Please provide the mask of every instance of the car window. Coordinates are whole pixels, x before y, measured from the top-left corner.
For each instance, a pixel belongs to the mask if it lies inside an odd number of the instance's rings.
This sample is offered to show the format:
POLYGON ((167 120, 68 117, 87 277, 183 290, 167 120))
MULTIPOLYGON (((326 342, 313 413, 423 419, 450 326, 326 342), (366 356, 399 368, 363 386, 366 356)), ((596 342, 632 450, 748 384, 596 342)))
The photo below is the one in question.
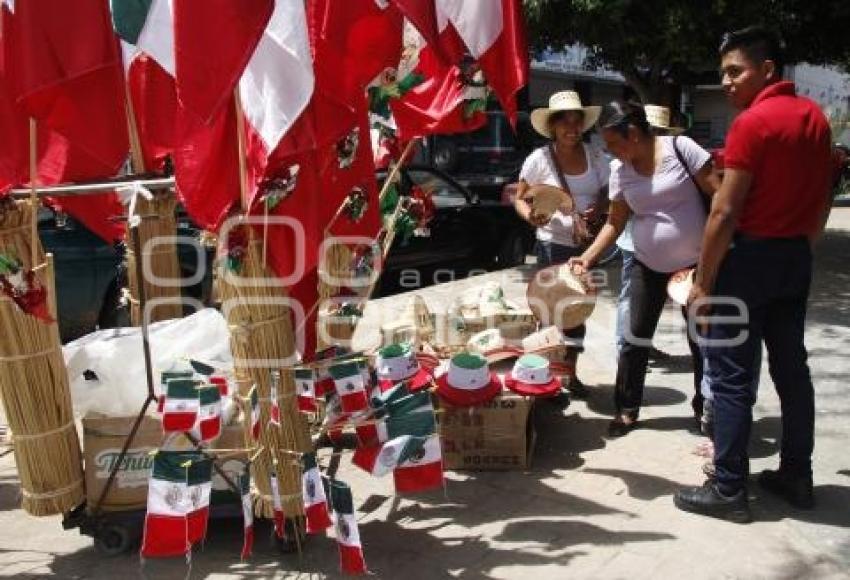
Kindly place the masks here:
POLYGON ((455 186, 438 176, 427 171, 417 170, 409 170, 407 173, 409 178, 413 183, 432 195, 433 202, 437 208, 446 207, 461 207, 467 204, 467 200, 463 192, 455 186))

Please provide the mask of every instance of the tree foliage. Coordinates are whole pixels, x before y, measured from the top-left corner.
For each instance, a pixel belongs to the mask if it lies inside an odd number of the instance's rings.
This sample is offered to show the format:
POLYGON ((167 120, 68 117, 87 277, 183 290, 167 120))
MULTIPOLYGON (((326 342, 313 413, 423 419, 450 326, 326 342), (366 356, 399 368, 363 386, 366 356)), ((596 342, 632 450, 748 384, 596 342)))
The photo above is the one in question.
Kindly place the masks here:
POLYGON ((593 59, 619 70, 644 101, 669 102, 666 86, 703 81, 712 76, 718 65, 717 46, 722 33, 754 24, 761 24, 779 31, 786 43, 788 61, 838 65, 850 70, 850 0, 524 0, 531 42, 536 50, 551 47, 557 49, 579 42, 590 48, 593 59))

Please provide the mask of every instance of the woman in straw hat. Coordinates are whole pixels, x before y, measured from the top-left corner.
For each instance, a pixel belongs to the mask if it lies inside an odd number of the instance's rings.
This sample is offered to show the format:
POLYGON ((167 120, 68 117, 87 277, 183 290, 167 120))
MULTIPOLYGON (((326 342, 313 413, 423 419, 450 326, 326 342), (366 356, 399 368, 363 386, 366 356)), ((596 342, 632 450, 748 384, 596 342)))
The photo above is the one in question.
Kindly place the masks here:
MULTIPOLYGON (((535 150, 525 160, 520 173, 515 206, 517 213, 536 228, 536 251, 538 267, 543 267, 566 262, 569 258, 580 255, 584 245, 588 243, 586 221, 600 217, 607 205, 608 162, 600 150, 584 142, 584 136, 595 124, 600 112, 600 107, 582 105, 579 95, 573 91, 562 91, 551 95, 548 107, 535 109, 531 115, 531 124, 537 132, 550 139, 551 143, 535 150), (550 186, 568 191, 565 201, 552 215, 539 215, 533 211, 534 186, 550 186)), ((568 342, 574 344, 567 351, 565 362, 574 369, 586 330, 583 325, 565 332, 568 342)), ((586 389, 574 374, 564 386, 576 396, 586 395, 586 389)))
MULTIPOLYGON (((633 234, 635 258, 630 274, 630 309, 627 339, 619 354, 615 391, 616 415, 610 425, 611 435, 623 435, 635 426, 642 400, 648 357, 652 339, 666 299, 668 282, 673 273, 697 263, 706 217, 705 205, 699 190, 713 194, 719 184, 712 171, 710 154, 687 137, 658 136, 653 133, 643 106, 615 101, 602 108, 599 123, 607 148, 616 158, 611 164, 610 193, 611 203, 608 220, 594 243, 579 257, 571 259, 570 263, 578 273, 586 272, 623 231, 630 217, 634 219, 633 234)), ((702 396, 700 392, 702 357, 689 331, 688 341, 695 369, 693 407, 698 418, 702 413, 702 396)))

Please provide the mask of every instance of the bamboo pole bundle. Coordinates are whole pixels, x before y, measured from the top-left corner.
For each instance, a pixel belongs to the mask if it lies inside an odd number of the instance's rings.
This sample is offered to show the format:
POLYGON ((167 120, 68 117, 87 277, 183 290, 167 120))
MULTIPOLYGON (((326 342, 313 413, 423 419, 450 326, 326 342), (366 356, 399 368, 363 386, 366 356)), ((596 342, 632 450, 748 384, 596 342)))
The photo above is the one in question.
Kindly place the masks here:
MULTIPOLYGON (((47 324, 24 312, 10 299, 4 296, 0 300, 0 394, 13 436, 14 451, 22 488, 22 508, 33 516, 46 516, 67 512, 83 502, 85 495, 80 446, 74 422, 67 376, 56 323, 47 324)), ((6 205, 0 213, 0 251, 17 258, 25 269, 31 268, 35 257, 36 278, 48 291, 51 314, 55 318, 55 288, 51 263, 45 264, 45 256, 38 238, 33 239, 30 230, 36 206, 29 202, 17 202, 6 205)))
MULTIPOLYGON (((303 515, 300 466, 291 460, 291 451, 302 452, 313 451, 306 417, 297 410, 293 372, 282 364, 291 360, 293 365, 296 348, 289 307, 281 301, 286 298, 286 292, 272 272, 262 261, 262 240, 252 233, 238 275, 224 266, 219 271, 219 288, 222 308, 231 330, 231 347, 240 394, 245 398, 253 385, 257 385, 261 411, 261 430, 260 443, 263 449, 254 464, 255 481, 259 492, 255 500, 255 512, 266 519, 274 516, 270 485, 270 476, 276 462, 284 512, 289 517, 303 515), (281 382, 278 392, 281 420, 280 428, 269 423, 271 404, 271 370, 281 370, 281 382)), ((250 425, 250 409, 245 405, 242 410, 247 434, 250 425)))
POLYGON ((337 317, 330 314, 329 310, 334 303, 328 300, 337 295, 343 285, 353 289, 362 295, 362 288, 354 287, 352 276, 352 262, 353 254, 350 248, 343 244, 333 244, 328 246, 324 256, 320 257, 319 295, 320 302, 318 320, 319 330, 317 338, 319 351, 333 345, 338 345, 350 347, 350 342, 359 320, 355 317, 337 317), (342 281, 342 285, 331 283, 342 281))
MULTIPOLYGON (((174 239, 177 231, 175 211, 177 201, 173 194, 169 193, 155 193, 152 201, 139 197, 136 204, 136 214, 143 216, 156 215, 154 219, 143 219, 139 227, 139 234, 143 253, 147 255, 151 273, 158 278, 170 280, 179 280, 182 276, 174 239), (155 244, 150 244, 151 240, 156 240, 155 244)), ((147 276, 144 281, 147 304, 164 301, 150 308, 149 323, 183 317, 180 286, 154 284, 147 276)), ((127 258, 131 321, 134 326, 140 325, 142 313, 139 307, 139 290, 135 264, 136 254, 128 243, 127 258)))

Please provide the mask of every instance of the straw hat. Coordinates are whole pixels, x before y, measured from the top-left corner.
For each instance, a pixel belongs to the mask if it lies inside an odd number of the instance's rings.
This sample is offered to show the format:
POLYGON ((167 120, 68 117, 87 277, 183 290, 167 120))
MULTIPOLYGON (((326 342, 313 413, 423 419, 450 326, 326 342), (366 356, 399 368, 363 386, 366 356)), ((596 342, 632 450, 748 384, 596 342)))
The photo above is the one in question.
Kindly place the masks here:
POLYGON ((527 290, 527 297, 529 306, 536 318, 545 325, 553 325, 562 330, 574 328, 582 324, 592 313, 595 307, 596 290, 588 286, 572 273, 568 264, 560 264, 539 270, 529 284, 527 290))
POLYGON ((486 359, 480 355, 466 352, 455 355, 450 361, 448 371, 437 379, 437 394, 446 402, 453 406, 465 407, 481 405, 491 400, 502 391, 502 383, 495 373, 490 372, 486 359))
POLYGON ((687 302, 694 280, 695 268, 688 268, 675 272, 670 278, 667 287, 667 293, 670 298, 679 305, 686 306, 687 302))
POLYGON ((405 381, 411 393, 429 387, 433 380, 430 372, 421 366, 413 350, 409 344, 403 343, 390 345, 379 350, 376 362, 378 388, 383 392, 388 390, 400 382, 405 381))
POLYGON ((648 123, 654 128, 663 130, 670 134, 676 135, 683 132, 685 128, 679 127, 670 127, 671 110, 667 107, 656 105, 645 105, 644 109, 648 123))
POLYGON ((562 91, 553 94, 549 100, 549 106, 545 108, 540 108, 533 110, 530 116, 531 124, 538 133, 546 137, 551 139, 552 135, 548 122, 551 115, 558 112, 565 111, 580 111, 584 113, 582 132, 583 133, 593 127, 598 119, 601 109, 599 106, 591 106, 583 107, 578 92, 572 91, 562 91))
POLYGON ((491 328, 478 333, 472 336, 468 342, 467 347, 470 352, 481 354, 488 362, 492 363, 516 357, 521 354, 521 350, 516 347, 509 346, 500 329, 498 328, 491 328))
POLYGON ((521 357, 517 360, 512 370, 505 378, 505 386, 520 395, 542 397, 553 396, 559 392, 562 382, 550 372, 550 365, 547 359, 538 355, 529 354, 521 357))
POLYGON ((542 184, 530 186, 527 196, 532 197, 531 211, 534 216, 541 216, 549 221, 558 209, 562 208, 565 213, 572 211, 572 197, 568 195, 565 191, 558 187, 542 184))

